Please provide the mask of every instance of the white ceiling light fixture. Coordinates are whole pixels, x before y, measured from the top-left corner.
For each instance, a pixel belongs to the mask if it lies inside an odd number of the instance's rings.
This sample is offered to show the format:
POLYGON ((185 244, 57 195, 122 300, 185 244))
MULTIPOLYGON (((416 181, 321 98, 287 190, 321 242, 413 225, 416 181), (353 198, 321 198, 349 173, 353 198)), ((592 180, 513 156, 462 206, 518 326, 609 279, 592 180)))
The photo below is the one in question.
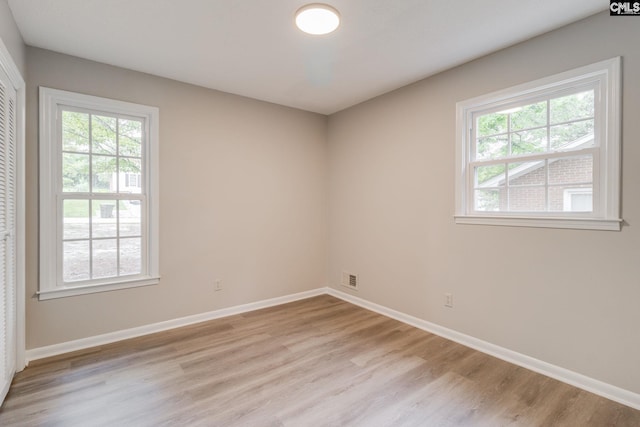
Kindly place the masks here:
POLYGON ((304 6, 297 10, 295 17, 296 26, 303 32, 314 35, 321 35, 328 34, 336 30, 340 24, 340 16, 338 11, 331 6, 324 4, 317 3, 304 6))

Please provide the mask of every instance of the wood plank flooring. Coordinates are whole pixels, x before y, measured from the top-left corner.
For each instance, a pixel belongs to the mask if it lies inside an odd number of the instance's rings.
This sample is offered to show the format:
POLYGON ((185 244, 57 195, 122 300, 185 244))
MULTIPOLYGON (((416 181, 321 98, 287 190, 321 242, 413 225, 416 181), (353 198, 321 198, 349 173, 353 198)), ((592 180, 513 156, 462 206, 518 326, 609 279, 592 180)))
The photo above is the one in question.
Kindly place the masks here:
POLYGON ((0 413, 0 426, 367 426, 640 426, 640 411, 624 406, 328 296, 318 297, 38 361, 17 375, 0 413))

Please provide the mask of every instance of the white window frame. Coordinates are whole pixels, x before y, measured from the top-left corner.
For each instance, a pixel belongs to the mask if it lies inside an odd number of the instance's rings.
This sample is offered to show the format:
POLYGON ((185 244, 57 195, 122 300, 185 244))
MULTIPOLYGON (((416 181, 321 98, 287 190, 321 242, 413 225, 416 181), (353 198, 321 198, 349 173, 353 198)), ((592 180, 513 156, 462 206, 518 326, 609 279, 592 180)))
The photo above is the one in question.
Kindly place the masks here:
MULTIPOLYGON (((456 212, 454 217, 457 224, 471 224, 536 227, 605 230, 619 231, 621 227, 620 208, 620 147, 621 99, 620 56, 538 80, 456 103, 456 212), (593 212, 543 212, 537 213, 523 212, 486 212, 474 211, 473 200, 473 171, 470 166, 472 149, 474 141, 474 116, 481 112, 507 110, 515 105, 537 100, 555 92, 579 87, 585 85, 596 85, 600 97, 596 101, 596 118, 595 137, 597 141, 594 157, 593 212)), ((551 158, 559 155, 554 152, 549 152, 551 158)))
POLYGON ((43 87, 40 87, 40 154, 40 264, 39 299, 42 300, 151 285, 159 283, 159 152, 159 108, 43 87), (114 115, 135 117, 142 120, 147 143, 143 145, 142 158, 144 169, 142 196, 147 198, 147 212, 142 212, 142 222, 144 229, 142 246, 143 270, 141 275, 115 277, 91 280, 78 285, 65 285, 62 281, 62 243, 61 229, 62 219, 62 205, 60 198, 62 191, 61 166, 62 133, 60 119, 60 110, 74 108, 114 115))

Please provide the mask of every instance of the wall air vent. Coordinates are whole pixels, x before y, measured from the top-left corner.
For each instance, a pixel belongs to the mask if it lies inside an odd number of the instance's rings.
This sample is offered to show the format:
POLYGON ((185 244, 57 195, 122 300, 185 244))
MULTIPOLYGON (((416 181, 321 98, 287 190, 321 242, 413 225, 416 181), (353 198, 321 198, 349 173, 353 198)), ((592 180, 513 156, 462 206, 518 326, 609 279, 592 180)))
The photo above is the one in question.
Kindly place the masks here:
POLYGON ((342 285, 346 287, 355 290, 359 289, 358 288, 358 279, 357 275, 345 272, 343 272, 342 275, 342 285))

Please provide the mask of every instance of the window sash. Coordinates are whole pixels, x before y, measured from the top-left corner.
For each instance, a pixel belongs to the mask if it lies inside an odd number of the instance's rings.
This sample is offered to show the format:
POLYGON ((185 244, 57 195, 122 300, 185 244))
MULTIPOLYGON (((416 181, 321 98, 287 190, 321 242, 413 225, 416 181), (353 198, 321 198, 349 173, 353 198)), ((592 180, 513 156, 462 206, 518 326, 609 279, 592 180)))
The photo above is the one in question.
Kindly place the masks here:
POLYGON ((147 145, 146 118, 129 115, 114 114, 103 110, 60 106, 57 111, 58 119, 60 124, 56 137, 57 159, 59 163, 57 203, 57 275, 56 286, 61 288, 76 287, 105 283, 122 280, 131 280, 148 277, 148 234, 145 229, 147 208, 146 203, 147 186, 142 183, 141 187, 141 194, 127 193, 120 192, 122 187, 121 176, 128 174, 120 171, 119 164, 121 159, 140 159, 142 168, 141 175, 146 172, 145 157, 145 149, 147 145), (64 281, 65 266, 64 247, 65 243, 70 241, 63 238, 65 224, 64 209, 64 200, 88 200, 91 206, 93 200, 116 200, 118 204, 123 200, 139 200, 141 204, 141 257, 140 273, 133 275, 120 275, 121 263, 120 246, 121 242, 119 222, 119 214, 116 220, 116 236, 109 238, 95 238, 91 232, 93 220, 92 216, 93 208, 89 212, 89 237, 77 241, 87 241, 89 245, 89 280, 64 281), (63 153, 75 153, 89 156, 89 192, 78 192, 64 191, 63 184, 63 153), (62 118, 64 112, 79 112, 88 115, 89 121, 88 152, 79 152, 64 150, 64 134, 65 130, 62 118), (116 275, 98 278, 93 277, 94 264, 93 243, 100 240, 116 240, 116 275), (94 116, 114 118, 116 123, 115 135, 116 139, 115 154, 94 153, 93 118, 94 116), (94 181, 93 160, 94 156, 104 156, 116 159, 117 165, 115 175, 117 192, 94 192, 94 181), (142 122, 141 149, 141 157, 126 156, 120 154, 120 137, 118 124, 121 119, 138 121, 142 122))
POLYGON ((59 216, 57 235, 58 250, 57 263, 57 287, 61 288, 74 287, 81 287, 94 284, 110 283, 114 281, 143 279, 149 276, 149 245, 148 218, 147 198, 145 194, 94 193, 94 194, 63 193, 58 195, 57 211, 59 216), (88 201, 99 200, 113 200, 117 201, 138 200, 140 204, 140 222, 141 232, 139 236, 120 236, 120 218, 116 217, 116 237, 94 237, 91 226, 92 220, 91 216, 93 209, 89 210, 89 236, 86 238, 64 239, 64 200, 84 200, 88 201), (65 242, 84 241, 89 242, 90 250, 89 258, 91 267, 93 262, 91 243, 102 240, 117 240, 117 275, 95 279, 91 278, 86 280, 64 281, 64 259, 63 255, 65 242), (120 274, 121 263, 120 258, 120 239, 141 238, 141 262, 139 274, 120 274))
POLYGON ((538 155, 534 156, 520 157, 514 159, 486 162, 474 162, 469 164, 467 200, 468 205, 473 215, 484 216, 502 215, 509 216, 520 216, 526 214, 532 214, 537 216, 572 217, 584 218, 602 215, 599 211, 600 203, 600 171, 598 167, 600 152, 597 148, 589 148, 576 151, 555 153, 551 156, 538 155), (538 187, 544 188, 545 196, 545 210, 538 211, 528 210, 512 210, 486 211, 476 209, 475 194, 476 190, 501 190, 506 191, 507 197, 506 205, 510 208, 509 189, 514 188, 528 188, 538 187), (505 167, 504 184, 500 186, 493 186, 481 187, 476 184, 475 168, 479 166, 508 164, 513 163, 525 163, 533 161, 544 161, 545 173, 544 183, 538 184, 512 185, 510 181, 509 169, 505 167), (551 188, 590 186, 592 194, 592 211, 574 211, 554 210, 550 209, 549 190, 551 188), (560 160, 569 159, 575 157, 592 157, 592 172, 590 181, 550 182, 549 173, 549 168, 553 160, 560 160))
MULTIPOLYGON (((574 150, 551 150, 551 128, 564 125, 576 123, 592 119, 594 120, 594 146, 599 146, 600 140, 597 127, 602 124, 599 119, 602 115, 603 109, 599 81, 590 81, 584 84, 567 84, 560 89, 530 97, 521 98, 516 102, 493 103, 492 108, 471 110, 468 121, 471 128, 470 135, 469 161, 489 161, 498 159, 477 160, 477 141, 484 138, 505 136, 508 140, 509 148, 512 146, 510 136, 517 132, 539 130, 546 129, 547 149, 538 154, 549 154, 557 152, 568 152, 574 150), (477 119, 483 116, 535 104, 541 102, 547 102, 546 124, 512 130, 510 121, 508 121, 507 132, 478 136, 477 119), (589 117, 582 117, 575 119, 552 123, 550 104, 551 100, 591 90, 594 92, 594 115, 589 117)), ((528 156, 509 153, 499 159, 515 157, 528 156)))

